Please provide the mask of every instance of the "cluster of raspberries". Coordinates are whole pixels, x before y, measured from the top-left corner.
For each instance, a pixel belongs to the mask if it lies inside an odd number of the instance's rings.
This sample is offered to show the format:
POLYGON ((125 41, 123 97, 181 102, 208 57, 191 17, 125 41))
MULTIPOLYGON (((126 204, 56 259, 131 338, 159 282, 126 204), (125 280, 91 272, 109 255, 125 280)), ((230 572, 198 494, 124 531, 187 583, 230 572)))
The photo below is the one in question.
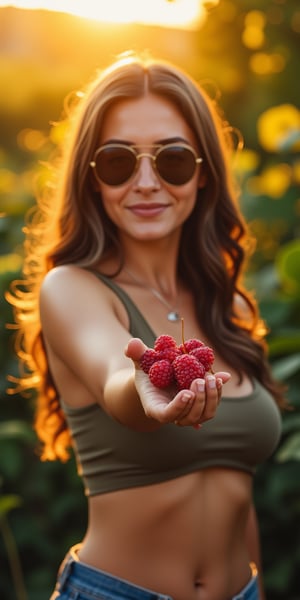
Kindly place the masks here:
POLYGON ((153 349, 147 349, 142 356, 140 360, 140 366, 144 372, 148 374, 149 378, 153 385, 159 388, 166 388, 174 383, 179 390, 189 388, 193 380, 197 378, 203 378, 206 372, 211 370, 215 358, 213 350, 202 342, 194 338, 188 340, 178 346, 172 336, 168 335, 160 335, 156 340, 153 349))

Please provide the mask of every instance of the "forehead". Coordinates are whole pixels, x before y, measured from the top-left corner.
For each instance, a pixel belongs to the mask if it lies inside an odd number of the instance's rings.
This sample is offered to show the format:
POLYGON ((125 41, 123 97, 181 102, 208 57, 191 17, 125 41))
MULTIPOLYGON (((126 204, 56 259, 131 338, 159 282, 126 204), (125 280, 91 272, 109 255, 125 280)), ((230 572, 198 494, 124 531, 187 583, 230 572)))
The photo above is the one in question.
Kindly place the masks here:
POLYGON ((153 143, 157 141, 174 137, 182 137, 191 143, 195 143, 195 138, 185 119, 177 106, 168 99, 150 93, 140 98, 134 99, 126 99, 115 102, 107 111, 105 115, 102 127, 100 140, 101 144, 105 143, 111 139, 123 140, 137 144, 142 143, 153 143))

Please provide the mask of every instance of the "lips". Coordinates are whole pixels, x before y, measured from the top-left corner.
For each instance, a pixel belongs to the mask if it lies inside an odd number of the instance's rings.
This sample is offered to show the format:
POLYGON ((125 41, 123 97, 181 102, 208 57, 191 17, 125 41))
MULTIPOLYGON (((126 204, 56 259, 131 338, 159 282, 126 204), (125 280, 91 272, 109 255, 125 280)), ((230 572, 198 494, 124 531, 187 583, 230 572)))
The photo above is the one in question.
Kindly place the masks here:
POLYGON ((144 217, 151 217, 159 215, 167 209, 169 205, 167 205, 159 203, 139 203, 128 207, 128 211, 129 209, 133 214, 144 217))

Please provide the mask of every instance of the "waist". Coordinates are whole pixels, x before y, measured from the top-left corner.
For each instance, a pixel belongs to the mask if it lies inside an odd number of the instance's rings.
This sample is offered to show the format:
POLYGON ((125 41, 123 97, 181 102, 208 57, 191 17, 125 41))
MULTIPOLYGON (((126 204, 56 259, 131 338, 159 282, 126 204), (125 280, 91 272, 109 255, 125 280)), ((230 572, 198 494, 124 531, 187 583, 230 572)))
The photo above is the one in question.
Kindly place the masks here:
MULTIPOLYGON (((127 580, 93 567, 79 560, 78 555, 79 545, 70 549, 61 566, 58 575, 55 591, 52 598, 56 598, 58 594, 66 593, 72 597, 72 593, 81 594, 84 600, 93 595, 99 597, 103 600, 121 600, 125 598, 128 600, 172 600, 183 599, 208 600, 212 597, 201 592, 200 585, 198 591, 196 584, 194 594, 186 596, 168 595, 168 593, 155 590, 138 585, 127 580)), ((229 599, 231 600, 259 600, 257 574, 257 570, 253 562, 250 566, 251 570, 251 576, 247 584, 236 594, 229 599)), ((227 595, 220 596, 219 600, 227 600, 227 595)), ((151 571, 151 564, 149 568, 151 571)))
POLYGON ((245 473, 221 469, 214 469, 188 475, 174 480, 142 488, 129 489, 89 498, 89 525, 80 554, 82 561, 108 572, 114 572, 115 563, 124 564, 124 569, 120 575, 131 580, 137 570, 147 586, 147 563, 153 566, 158 584, 163 580, 165 572, 171 572, 175 565, 179 570, 175 577, 178 585, 193 578, 201 581, 215 573, 221 581, 224 576, 223 569, 225 564, 229 579, 235 582, 237 590, 246 580, 249 572, 247 552, 245 542, 245 531, 251 499, 252 478, 245 473), (123 557, 126 556, 126 570, 123 557))

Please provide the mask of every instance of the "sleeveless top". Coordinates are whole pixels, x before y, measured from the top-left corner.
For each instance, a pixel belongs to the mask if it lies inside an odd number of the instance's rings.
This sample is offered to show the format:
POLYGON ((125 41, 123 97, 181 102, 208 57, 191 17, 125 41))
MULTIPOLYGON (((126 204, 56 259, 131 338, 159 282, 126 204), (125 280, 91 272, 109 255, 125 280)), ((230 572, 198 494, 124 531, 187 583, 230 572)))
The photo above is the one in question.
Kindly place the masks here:
MULTIPOLYGON (((80 408, 71 407, 61 400, 61 404, 72 436, 79 475, 83 478, 86 496, 90 496, 127 488, 149 485, 168 480, 209 467, 225 467, 244 471, 252 475, 257 465, 270 457, 279 442, 281 431, 281 421, 280 412, 272 396, 258 381, 254 380, 252 392, 248 396, 236 397, 223 397, 213 419, 204 423, 200 431, 190 427, 178 427, 173 424, 164 425, 154 432, 137 432, 118 422, 105 412, 97 402, 80 408)), ((155 335, 140 312, 125 292, 114 281, 95 272, 98 277, 117 294, 127 310, 130 323, 129 329, 132 336, 141 338, 148 346, 153 347, 155 335)))

